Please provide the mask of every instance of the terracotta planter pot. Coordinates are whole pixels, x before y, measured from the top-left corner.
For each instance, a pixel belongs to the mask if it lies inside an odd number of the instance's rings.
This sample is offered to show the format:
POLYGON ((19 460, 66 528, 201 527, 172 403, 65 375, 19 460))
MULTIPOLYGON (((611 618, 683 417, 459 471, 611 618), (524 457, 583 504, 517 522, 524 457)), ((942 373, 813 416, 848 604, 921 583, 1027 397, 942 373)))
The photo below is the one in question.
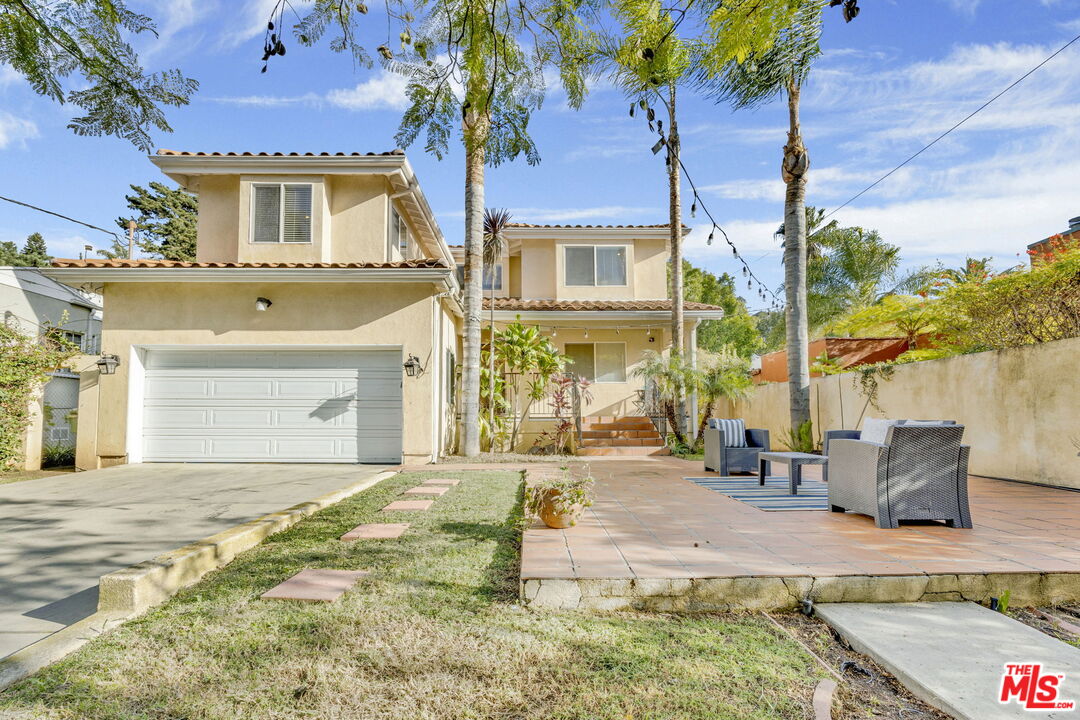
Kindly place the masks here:
POLYGON ((538 513, 541 519, 548 527, 556 529, 565 529, 575 525, 583 513, 585 508, 579 504, 573 505, 561 512, 556 509, 554 501, 561 493, 555 489, 545 493, 538 513))

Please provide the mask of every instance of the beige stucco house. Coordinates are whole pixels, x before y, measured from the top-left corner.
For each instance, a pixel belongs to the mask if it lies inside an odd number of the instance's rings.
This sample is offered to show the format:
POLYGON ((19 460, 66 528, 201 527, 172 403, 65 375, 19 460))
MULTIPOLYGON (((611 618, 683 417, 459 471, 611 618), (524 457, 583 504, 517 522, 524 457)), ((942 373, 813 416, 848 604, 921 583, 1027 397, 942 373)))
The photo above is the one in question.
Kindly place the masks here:
MULTIPOLYGON (((163 173, 199 196, 198 245, 196 262, 152 260, 57 260, 47 274, 69 285, 102 294, 106 311, 100 352, 118 362, 92 364, 81 376, 77 465, 85 470, 125 462, 394 462, 432 460, 454 449, 462 312, 455 266, 463 252, 447 245, 403 152, 373 154, 208 154, 161 150, 151 159, 163 173)), ((495 279, 495 321, 500 327, 518 318, 537 325, 575 362, 574 369, 594 382, 588 415, 623 418, 642 414, 635 402, 643 383, 632 374, 645 349, 665 350, 669 344, 670 301, 666 300, 667 226, 578 227, 515 225, 495 279)), ((687 305, 687 351, 693 356, 695 328, 700 319, 721 317, 718 307, 687 305)))

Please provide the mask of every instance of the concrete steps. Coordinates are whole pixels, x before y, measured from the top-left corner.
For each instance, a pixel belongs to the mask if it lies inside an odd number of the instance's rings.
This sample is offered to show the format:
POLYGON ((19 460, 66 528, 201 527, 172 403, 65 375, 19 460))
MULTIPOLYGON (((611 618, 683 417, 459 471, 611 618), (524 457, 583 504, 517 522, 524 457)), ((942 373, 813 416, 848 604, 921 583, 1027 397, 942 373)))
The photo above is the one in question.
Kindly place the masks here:
POLYGON ((666 455, 670 453, 663 440, 648 417, 634 417, 590 416, 582 419, 582 439, 578 454, 583 456, 666 455))

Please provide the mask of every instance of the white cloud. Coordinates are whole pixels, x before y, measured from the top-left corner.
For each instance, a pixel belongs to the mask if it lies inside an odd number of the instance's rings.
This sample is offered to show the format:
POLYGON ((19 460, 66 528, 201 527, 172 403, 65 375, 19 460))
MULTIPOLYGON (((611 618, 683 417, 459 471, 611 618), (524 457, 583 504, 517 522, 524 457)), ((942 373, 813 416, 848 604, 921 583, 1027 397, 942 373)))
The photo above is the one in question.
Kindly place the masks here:
POLYGON ((39 137, 39 132, 37 126, 33 121, 15 116, 5 111, 0 111, 0 149, 6 148, 10 145, 15 144, 22 146, 28 140, 39 137))
MULTIPOLYGON (((228 22, 229 28, 221 37, 220 41, 221 45, 227 48, 234 48, 249 40, 261 36, 265 31, 271 14, 279 0, 247 0, 243 5, 238 17, 231 17, 228 22)), ((306 8, 312 4, 313 0, 293 0, 286 6, 286 14, 291 13, 294 9, 301 17, 306 8)), ((287 16, 286 25, 290 26, 294 23, 287 16)))
POLYGON ((351 88, 334 89, 322 94, 309 92, 302 95, 287 96, 258 95, 208 98, 213 102, 250 107, 280 107, 302 105, 315 107, 330 106, 355 111, 382 110, 390 109, 399 111, 405 109, 408 104, 406 93, 408 81, 405 76, 385 70, 380 70, 377 74, 351 88))
POLYGON ((194 0, 143 0, 149 7, 147 13, 155 20, 157 27, 157 37, 150 35, 146 40, 145 49, 140 52, 140 59, 146 62, 168 50, 172 61, 183 52, 176 52, 175 43, 177 36, 203 22, 210 14, 214 6, 205 0, 198 2, 194 0))

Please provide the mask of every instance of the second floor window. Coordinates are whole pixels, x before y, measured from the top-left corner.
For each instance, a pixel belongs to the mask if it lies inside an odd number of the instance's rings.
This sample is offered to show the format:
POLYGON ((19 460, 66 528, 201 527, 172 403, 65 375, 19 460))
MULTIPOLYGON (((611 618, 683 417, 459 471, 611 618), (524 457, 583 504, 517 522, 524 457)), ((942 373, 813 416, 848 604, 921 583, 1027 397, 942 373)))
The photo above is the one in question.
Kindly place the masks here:
MULTIPOLYGON (((498 291, 502 289, 502 265, 494 265, 494 279, 492 276, 492 268, 488 267, 484 273, 483 286, 483 290, 487 291, 494 290, 498 291)), ((456 268, 457 276, 460 285, 464 287, 465 282, 464 277, 465 264, 457 264, 456 268)))
POLYGON ((83 343, 84 337, 83 333, 67 331, 63 331, 63 335, 65 340, 77 346, 81 350, 85 349, 83 343))
POLYGON ((257 184, 253 186, 252 211, 252 241, 258 243, 311 243, 312 207, 312 184, 257 184))
POLYGON ((396 210, 392 208, 391 217, 391 241, 397 248, 402 256, 408 258, 409 238, 409 232, 407 226, 404 221, 396 210))
POLYGON ((627 286, 626 255, 627 251, 625 246, 566 246, 564 261, 565 286, 627 286))

